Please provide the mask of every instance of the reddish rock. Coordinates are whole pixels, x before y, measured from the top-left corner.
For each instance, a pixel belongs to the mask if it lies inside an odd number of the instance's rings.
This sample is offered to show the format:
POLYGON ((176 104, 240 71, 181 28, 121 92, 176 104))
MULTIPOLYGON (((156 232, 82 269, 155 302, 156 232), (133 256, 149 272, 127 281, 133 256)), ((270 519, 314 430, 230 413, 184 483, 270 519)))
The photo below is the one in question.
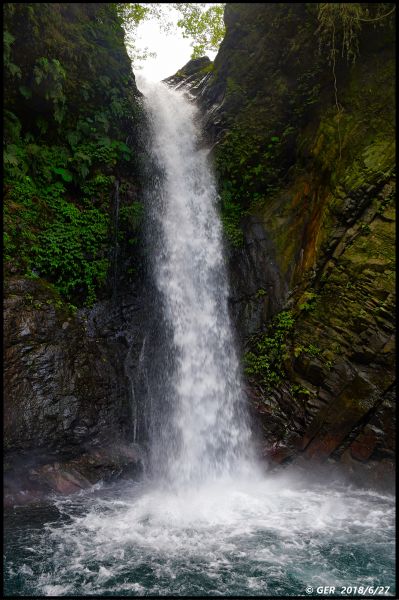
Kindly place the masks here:
POLYGON ((136 478, 142 471, 142 462, 140 450, 135 446, 116 445, 88 451, 69 461, 45 463, 27 469, 23 464, 18 467, 10 467, 5 475, 4 485, 5 489, 4 502, 6 506, 26 504, 42 499, 48 494, 53 492, 68 495, 89 487, 100 480, 108 480, 119 477, 136 478))
POLYGON ((63 494, 69 494, 85 488, 90 487, 91 483, 77 471, 67 463, 62 464, 58 463, 55 463, 51 465, 45 465, 38 469, 31 470, 30 475, 35 479, 45 483, 54 491, 63 494))
POLYGON ((269 458, 271 460, 275 463, 280 464, 284 462, 295 454, 294 450, 285 446, 276 445, 271 448, 268 448, 265 453, 265 458, 269 458))
POLYGON ((374 431, 370 429, 366 429, 361 433, 360 433, 352 443, 350 447, 351 456, 356 459, 362 461, 367 461, 371 456, 376 446, 378 440, 377 436, 374 431))
POLYGON ((321 459, 326 458, 339 446, 342 440, 343 436, 336 434, 327 434, 317 437, 310 443, 305 452, 306 456, 309 458, 317 458, 321 459))

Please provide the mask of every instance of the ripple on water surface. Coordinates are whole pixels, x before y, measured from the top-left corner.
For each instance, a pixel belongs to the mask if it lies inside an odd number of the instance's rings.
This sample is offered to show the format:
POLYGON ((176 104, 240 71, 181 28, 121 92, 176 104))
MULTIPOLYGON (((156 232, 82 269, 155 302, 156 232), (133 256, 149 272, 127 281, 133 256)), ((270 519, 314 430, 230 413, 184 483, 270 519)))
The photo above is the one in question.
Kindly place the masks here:
POLYGON ((227 479, 200 487, 176 491, 151 487, 149 483, 109 487, 97 487, 69 498, 55 499, 52 504, 18 508, 6 513, 5 572, 6 577, 5 590, 8 595, 61 595, 88 594, 133 596, 156 595, 291 595, 304 593, 306 586, 390 586, 390 595, 394 595, 394 506, 393 497, 337 484, 307 484, 290 476, 271 476, 254 482, 249 479, 235 482, 227 479))

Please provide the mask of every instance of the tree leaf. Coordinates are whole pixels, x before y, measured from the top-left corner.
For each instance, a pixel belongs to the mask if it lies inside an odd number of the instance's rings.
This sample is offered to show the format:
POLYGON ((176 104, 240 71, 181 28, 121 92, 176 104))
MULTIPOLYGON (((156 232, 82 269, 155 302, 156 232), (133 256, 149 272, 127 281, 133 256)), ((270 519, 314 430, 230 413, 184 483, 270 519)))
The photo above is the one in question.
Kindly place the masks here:
POLYGON ((27 87, 23 85, 20 85, 18 89, 24 98, 29 99, 32 97, 32 93, 30 89, 27 87))
POLYGON ((51 170, 57 174, 61 175, 64 181, 68 182, 72 181, 72 179, 73 177, 71 172, 65 169, 61 168, 54 168, 51 170))

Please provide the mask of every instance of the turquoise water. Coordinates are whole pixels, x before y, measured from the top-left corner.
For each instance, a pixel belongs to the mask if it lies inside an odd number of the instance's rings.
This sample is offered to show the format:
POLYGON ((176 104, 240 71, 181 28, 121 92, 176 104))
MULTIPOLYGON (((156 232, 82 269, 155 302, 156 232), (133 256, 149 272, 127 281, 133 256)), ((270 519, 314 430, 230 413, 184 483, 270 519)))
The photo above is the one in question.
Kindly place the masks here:
POLYGON ((394 502, 392 496, 352 488, 334 481, 330 485, 305 482, 292 476, 267 476, 256 482, 249 480, 234 481, 226 479, 199 487, 176 491, 154 487, 150 482, 109 486, 99 486, 68 498, 56 499, 35 506, 14 508, 5 512, 5 591, 7 595, 50 596, 54 595, 185 596, 215 596, 310 595, 305 589, 312 586, 315 597, 318 586, 351 586, 353 594, 355 586, 389 586, 388 595, 395 595, 394 568, 394 502))

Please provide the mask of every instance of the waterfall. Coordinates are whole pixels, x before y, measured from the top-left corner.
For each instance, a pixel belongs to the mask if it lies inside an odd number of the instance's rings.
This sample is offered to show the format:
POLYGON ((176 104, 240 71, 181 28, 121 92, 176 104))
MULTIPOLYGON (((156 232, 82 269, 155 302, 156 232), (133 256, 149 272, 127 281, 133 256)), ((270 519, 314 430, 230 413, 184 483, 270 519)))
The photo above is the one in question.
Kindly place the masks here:
POLYGON ((153 468, 173 482, 180 484, 198 482, 229 474, 246 465, 250 456, 250 433, 241 386, 240 373, 228 310, 228 285, 221 225, 217 207, 218 196, 213 173, 207 157, 208 151, 200 145, 200 115, 196 106, 184 92, 167 88, 165 84, 140 81, 150 130, 149 149, 158 175, 150 177, 147 193, 149 220, 147 225, 148 251, 151 256, 155 283, 162 309, 164 332, 158 370, 168 371, 154 375, 163 381, 151 403, 154 412, 151 445, 153 468))
POLYGON ((5 515, 6 597, 218 597, 290 597, 323 595, 323 590, 340 590, 346 596, 378 589, 378 595, 395 595, 395 502, 391 495, 346 485, 328 464, 324 474, 309 462, 310 477, 298 464, 264 474, 252 458, 245 403, 241 394, 240 374, 228 312, 228 289, 215 184, 205 149, 200 146, 200 115, 188 96, 162 85, 140 83, 149 120, 148 145, 152 155, 148 177, 146 233, 150 272, 153 276, 146 294, 152 319, 142 326, 147 328, 141 350, 132 344, 124 365, 132 390, 134 441, 149 443, 152 477, 129 481, 123 477, 107 486, 100 483, 71 497, 54 495, 33 507, 27 520, 24 506, 5 515))

